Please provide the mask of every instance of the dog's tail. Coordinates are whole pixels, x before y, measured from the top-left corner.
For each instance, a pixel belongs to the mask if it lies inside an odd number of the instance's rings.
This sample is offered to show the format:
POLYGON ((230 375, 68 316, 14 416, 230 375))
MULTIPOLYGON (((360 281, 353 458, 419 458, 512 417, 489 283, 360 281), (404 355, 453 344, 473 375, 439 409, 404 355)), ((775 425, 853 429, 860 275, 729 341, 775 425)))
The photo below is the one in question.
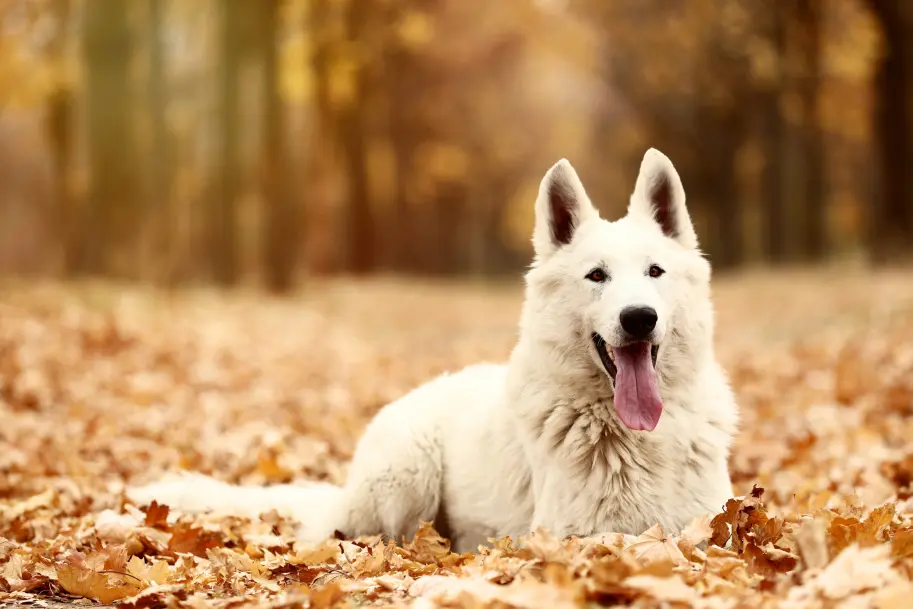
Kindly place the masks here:
POLYGON ((302 541, 316 543, 331 537, 338 526, 341 512, 342 489, 332 484, 316 482, 275 485, 262 487, 232 485, 198 473, 171 474, 149 485, 128 488, 125 493, 131 501, 139 505, 147 505, 154 501, 177 512, 194 513, 210 513, 217 516, 236 516, 256 518, 263 513, 275 510, 281 515, 295 520, 299 525, 299 537, 302 541))

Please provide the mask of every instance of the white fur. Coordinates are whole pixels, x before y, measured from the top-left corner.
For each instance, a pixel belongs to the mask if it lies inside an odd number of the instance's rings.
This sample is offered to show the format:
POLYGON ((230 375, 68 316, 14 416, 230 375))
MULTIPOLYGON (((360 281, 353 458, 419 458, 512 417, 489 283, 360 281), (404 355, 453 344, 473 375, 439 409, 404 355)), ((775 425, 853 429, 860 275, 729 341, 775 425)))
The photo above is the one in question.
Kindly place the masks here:
POLYGON ((369 424, 357 448, 345 487, 287 486, 259 489, 234 487, 199 478, 177 478, 127 493, 136 501, 160 500, 178 510, 214 509, 247 513, 283 508, 301 521, 303 538, 316 542, 339 530, 347 535, 383 534, 397 539, 412 536, 420 520, 432 520, 451 537, 457 551, 470 551, 489 537, 525 535, 540 525, 557 535, 588 535, 609 531, 638 534, 659 521, 668 531, 678 530, 696 516, 718 511, 733 493, 726 464, 737 421, 737 408, 725 376, 713 353, 713 313, 710 298, 710 267, 699 251, 678 174, 667 157, 652 149, 646 152, 626 216, 614 223, 600 219, 570 163, 562 159, 544 177, 536 205, 535 262, 528 273, 519 340, 506 365, 479 364, 432 380, 383 408, 369 424), (620 422, 613 407, 613 387, 589 337, 598 331, 610 345, 620 340, 619 311, 629 305, 653 306, 659 315, 654 338, 660 345, 656 372, 665 410, 653 432, 631 431, 620 422), (551 192, 559 192, 575 228, 568 243, 554 241, 551 192), (664 185, 669 206, 665 233, 658 223, 656 184, 664 185), (595 265, 604 268, 612 279, 600 285, 584 278, 595 265), (646 271, 652 263, 661 265, 667 273, 654 279, 646 271))

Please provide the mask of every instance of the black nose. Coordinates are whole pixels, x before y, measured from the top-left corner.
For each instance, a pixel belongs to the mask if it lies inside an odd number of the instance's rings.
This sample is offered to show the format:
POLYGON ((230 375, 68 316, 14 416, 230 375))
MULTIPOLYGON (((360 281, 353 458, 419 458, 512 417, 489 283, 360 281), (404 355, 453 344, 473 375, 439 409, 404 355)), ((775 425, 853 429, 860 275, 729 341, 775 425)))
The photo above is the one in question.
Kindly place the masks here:
POLYGON ((620 323, 625 332, 632 338, 636 340, 642 340, 648 337, 655 327, 658 317, 657 313, 654 308, 643 306, 631 306, 622 310, 620 314, 620 323))

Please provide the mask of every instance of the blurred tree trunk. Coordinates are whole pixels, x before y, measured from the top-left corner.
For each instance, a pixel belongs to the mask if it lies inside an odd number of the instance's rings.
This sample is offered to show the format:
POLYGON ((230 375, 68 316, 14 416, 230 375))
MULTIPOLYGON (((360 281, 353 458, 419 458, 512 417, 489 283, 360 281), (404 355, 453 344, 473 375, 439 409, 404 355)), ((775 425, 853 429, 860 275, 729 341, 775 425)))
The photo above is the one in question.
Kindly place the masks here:
MULTIPOLYGON (((777 5, 778 27, 782 27, 782 42, 780 62, 781 90, 778 95, 780 120, 777 151, 771 146, 770 153, 777 153, 774 162, 781 166, 775 172, 780 178, 779 196, 781 205, 774 207, 769 225, 772 261, 780 263, 813 262, 822 259, 827 251, 827 223, 824 135, 820 124, 819 97, 822 76, 821 67, 820 15, 817 0, 789 0, 777 5)), ((776 185, 769 184, 772 191, 776 185)))
POLYGON ((698 81, 707 92, 705 98, 699 101, 696 110, 697 131, 694 146, 703 152, 704 163, 700 166, 701 184, 705 185, 706 200, 714 228, 712 241, 707 244, 715 268, 730 268, 738 266, 743 261, 744 251, 742 231, 743 205, 738 179, 736 162, 745 137, 745 116, 743 110, 745 100, 750 98, 751 86, 746 76, 748 72, 745 58, 728 47, 724 31, 713 27, 706 52, 716 58, 717 70, 713 73, 706 73, 702 68, 697 75, 698 81))
POLYGON ((279 16, 279 0, 259 0, 257 7, 259 14, 256 46, 263 58, 265 106, 265 126, 263 155, 265 175, 265 233, 263 241, 263 264, 267 287, 273 292, 288 292, 293 284, 299 240, 299 219, 294 199, 290 194, 288 147, 285 137, 287 131, 284 105, 280 94, 279 71, 279 49, 281 42, 279 16))
POLYGON ((908 0, 869 0, 869 5, 880 25, 884 38, 884 53, 877 68, 875 80, 876 97, 875 126, 879 156, 881 191, 873 210, 869 239, 873 261, 883 263, 908 255, 913 248, 913 172, 910 165, 913 154, 913 9, 908 0))
POLYGON ((769 261, 775 264, 785 263, 788 259, 787 239, 789 234, 786 228, 788 213, 787 207, 788 203, 784 190, 784 170, 785 160, 783 154, 788 127, 785 123, 781 106, 784 92, 783 80, 786 69, 785 11, 781 5, 775 5, 769 10, 770 24, 770 39, 777 61, 776 79, 762 98, 762 121, 763 125, 762 144, 764 152, 765 166, 762 182, 762 207, 766 212, 765 241, 766 254, 769 261))
POLYGON ((349 196, 346 209, 349 247, 347 269, 354 274, 365 274, 374 270, 376 248, 375 219, 370 198, 367 148, 369 139, 368 97, 373 59, 373 55, 367 47, 366 40, 370 30, 371 9, 358 2, 351 2, 346 10, 347 43, 357 62, 352 84, 353 94, 340 112, 339 125, 339 136, 348 180, 349 196))
POLYGON ((217 128, 221 138, 220 142, 208 217, 206 223, 208 231, 207 246, 212 280, 223 286, 231 286, 239 281, 237 200, 241 184, 239 154, 239 75, 242 56, 243 12, 243 0, 224 0, 219 4, 221 26, 219 49, 219 79, 217 128))
POLYGON ((742 229, 742 195, 738 186, 736 161, 742 142, 741 116, 735 111, 720 117, 715 121, 718 132, 715 136, 709 135, 712 131, 708 130, 708 156, 711 160, 709 166, 713 168, 716 176, 707 176, 708 183, 712 185, 713 196, 712 200, 716 210, 717 226, 716 250, 713 258, 715 268, 731 268, 739 266, 743 262, 744 256, 742 229))
MULTIPOLYGON (((171 134, 165 117, 169 101, 165 62, 165 47, 164 0, 148 0, 148 37, 150 45, 149 82, 149 93, 147 105, 149 112, 151 127, 150 155, 147 161, 149 173, 148 200, 146 207, 151 234, 151 254, 163 264, 169 264, 174 252, 174 222, 170 204, 173 160, 171 134)), ((171 273, 171 268, 155 268, 157 273, 171 273)))
POLYGON ((135 46, 129 23, 130 3, 99 0, 86 0, 84 19, 84 56, 86 64, 86 89, 89 167, 91 175, 87 205, 88 216, 85 223, 86 241, 90 246, 84 270, 91 273, 126 274, 131 263, 129 250, 135 247, 137 232, 140 228, 138 209, 141 202, 137 144, 133 129, 134 97, 130 89, 130 68, 135 46))
POLYGON ((697 109, 696 121, 699 126, 698 133, 704 133, 703 141, 698 144, 704 162, 700 169, 700 175, 693 188, 698 196, 691 199, 703 199, 702 204, 697 204, 698 212, 705 205, 704 216, 712 228, 703 241, 715 268, 731 268, 739 265, 743 258, 742 218, 741 195, 737 184, 736 160, 743 136, 742 123, 737 109, 704 106, 697 109))
POLYGON ((801 198, 800 255, 806 262, 822 260, 827 250, 827 212, 826 207, 825 154, 819 107, 819 93, 821 86, 821 14, 818 0, 796 0, 795 10, 796 31, 800 72, 797 85, 801 107, 801 122, 800 133, 804 172, 803 181, 804 192, 801 198))
MULTIPOLYGON (((338 117, 332 102, 330 90, 330 79, 332 62, 340 42, 333 27, 335 16, 335 4, 329 0, 311 0, 306 18, 311 44, 306 50, 306 62, 313 74, 314 82, 314 109, 315 117, 312 144, 308 151, 307 168, 309 185, 304 193, 305 199, 303 215, 317 219, 314 223, 307 219, 304 224, 318 226, 323 224, 327 219, 331 189, 331 180, 337 153, 338 117)), ((330 257, 333 261, 331 265, 345 264, 348 253, 344 239, 330 239, 333 245, 330 257)))
MULTIPOLYGON (((73 160, 73 149, 75 93, 69 83, 61 80, 48 99, 46 125, 51 151, 54 170, 55 206, 54 229, 59 243, 61 259, 60 270, 66 275, 78 274, 82 270, 84 247, 79 238, 83 235, 77 213, 79 209, 75 204, 74 196, 70 189, 70 178, 73 160)), ((66 59, 67 30, 72 16, 71 0, 54 0, 53 9, 57 28, 48 50, 50 61, 61 69, 66 59)))
POLYGON ((390 251, 390 266, 397 271, 414 271, 416 267, 415 252, 416 215, 411 192, 414 153, 417 143, 412 122, 411 103, 416 79, 417 63, 411 53, 401 48, 393 48, 389 54, 386 62, 388 107, 389 111, 388 121, 394 164, 392 207, 385 230, 385 245, 390 251))

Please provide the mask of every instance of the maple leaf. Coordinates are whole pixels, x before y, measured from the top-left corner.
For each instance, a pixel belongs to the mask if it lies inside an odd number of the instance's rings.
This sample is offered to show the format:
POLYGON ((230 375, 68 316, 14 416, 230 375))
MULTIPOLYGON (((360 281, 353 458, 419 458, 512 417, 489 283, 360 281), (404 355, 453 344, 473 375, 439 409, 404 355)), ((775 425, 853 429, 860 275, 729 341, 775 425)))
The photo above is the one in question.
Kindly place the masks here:
POLYGON ((346 595, 345 591, 336 582, 332 582, 324 586, 312 591, 309 597, 309 607, 316 609, 330 609, 340 600, 346 595))
POLYGON ((872 545, 886 541, 890 538, 891 528, 895 515, 896 510, 893 503, 889 503, 872 510, 868 517, 864 520, 857 534, 857 541, 861 546, 872 545))
POLYGON ((128 552, 126 546, 122 544, 105 547, 97 553, 103 560, 102 566, 105 570, 112 571, 124 571, 128 558, 128 552))
POLYGON ((306 566, 325 564, 329 563, 332 564, 336 563, 341 554, 341 549, 339 542, 329 541, 315 548, 311 547, 300 549, 293 555, 288 558, 288 563, 296 565, 308 565, 306 566))
POLYGON ((892 460, 883 462, 880 467, 881 473, 893 483, 898 488, 898 498, 904 500, 913 496, 913 452, 905 454, 901 459, 892 460))
POLYGON ((628 587, 637 589, 647 594, 655 600, 673 603, 693 603, 697 601, 699 595, 678 576, 662 577, 657 577, 649 575, 635 575, 626 579, 624 585, 628 587))
POLYGON ((762 546, 751 543, 747 543, 744 547, 742 556, 746 561, 750 571, 760 574, 767 578, 771 578, 776 574, 789 572, 796 568, 798 561, 798 556, 776 547, 769 542, 762 546))
POLYGON ((901 577, 892 566, 888 547, 884 545, 861 548, 854 543, 842 551, 810 584, 815 589, 825 598, 839 600, 860 592, 879 589, 900 581, 901 577))
POLYGON ((108 604, 136 594, 141 588, 140 582, 125 574, 107 573, 97 572, 70 564, 58 566, 56 572, 58 582, 68 593, 78 596, 94 599, 104 604, 108 604))
MULTIPOLYGON (((715 518, 697 521, 671 539, 690 563, 664 558, 637 561, 635 551, 662 547, 660 534, 650 542, 610 530, 588 538, 561 539, 539 532, 517 540, 500 539, 473 555, 444 554, 442 541, 420 551, 368 538, 301 545, 291 509, 240 516, 164 513, 165 505, 137 507, 122 496, 122 486, 169 469, 188 469, 246 485, 283 480, 291 474, 342 482, 360 432, 379 407, 441 371, 505 353, 515 342, 517 292, 490 298, 485 317, 495 330, 442 343, 438 332, 429 351, 429 335, 414 323, 414 302, 436 315, 434 327, 464 327, 467 289, 409 291, 401 285, 383 287, 377 298, 327 299, 315 289, 304 306, 281 307, 226 295, 205 300, 184 294, 160 308, 118 296, 116 327, 61 287, 40 304, 25 295, 14 307, 5 288, 0 300, 0 404, 6 406, 0 454, 0 593, 28 604, 82 585, 86 594, 108 597, 137 592, 110 603, 134 609, 250 605, 285 608, 305 604, 343 606, 440 605, 468 607, 578 607, 590 603, 680 607, 906 607, 913 596, 913 454, 903 441, 912 435, 911 400, 913 383, 913 285, 905 268, 899 282, 879 274, 875 290, 817 278, 821 273, 768 279, 784 288, 768 307, 757 307, 758 282, 722 288, 720 353, 729 362, 744 421, 728 467, 738 493, 748 492, 753 481, 767 493, 734 499, 715 518), (797 315, 801 309, 817 319, 826 306, 840 311, 839 321, 826 323, 797 315), (772 321, 779 335, 798 334, 781 345, 766 344, 772 321), (132 341, 128 353, 116 347, 118 333, 132 341), (877 504, 894 492, 897 502, 877 504), (827 337, 813 329, 827 324, 827 337)), ((747 24, 751 3, 735 3, 747 24)), ((599 10, 617 10, 618 3, 603 3, 599 10)), ((379 289, 360 284, 358 294, 379 289)))
POLYGON ((656 524, 635 539, 624 551, 640 562, 644 563, 661 562, 670 562, 674 564, 679 564, 687 561, 673 538, 667 536, 661 524, 656 524))
POLYGON ((757 511, 756 514, 755 523, 750 528, 748 535, 757 545, 776 544, 783 537, 784 533, 788 530, 788 526, 783 518, 768 518, 763 512, 757 511))
POLYGON ((683 529, 681 534, 677 540, 677 544, 683 555, 689 560, 694 560, 702 553, 696 548, 710 539, 713 534, 713 530, 710 524, 710 520, 709 515, 703 515, 693 519, 691 523, 683 529))
POLYGON ((385 551, 385 546, 381 541, 373 546, 366 549, 368 550, 360 554, 352 564, 352 568, 357 577, 368 577, 377 575, 383 572, 386 566, 385 551))
POLYGON ((186 523, 180 523, 171 528, 171 536, 168 542, 168 548, 171 552, 178 553, 190 553, 202 558, 206 557, 206 551, 211 548, 221 547, 223 545, 219 535, 191 525, 186 523))
POLYGON ((117 604, 118 609, 149 609, 161 607, 175 606, 187 598, 187 593, 183 586, 175 584, 169 585, 156 585, 150 586, 141 591, 137 594, 120 600, 117 604))
POLYGON ((168 584, 172 578, 172 572, 170 566, 164 560, 154 560, 151 564, 147 564, 143 559, 137 556, 133 556, 127 564, 126 569, 128 573, 144 584, 143 586, 168 584))
POLYGON ((885 542, 890 538, 891 528, 895 515, 895 506, 889 503, 872 510, 868 517, 862 520, 852 517, 836 517, 832 520, 828 531, 834 553, 839 552, 850 545, 856 543, 863 547, 875 545, 885 542))
POLYGON ((761 500, 765 489, 754 486, 750 494, 743 498, 734 498, 727 501, 723 512, 714 517, 710 524, 713 531, 710 543, 722 547, 731 540, 733 549, 737 552, 741 552, 745 538, 754 528, 766 526, 768 519, 761 500))
POLYGON ((440 536, 430 522, 422 521, 412 541, 405 546, 415 560, 420 563, 429 564, 437 564, 450 554, 450 541, 440 536))
POLYGON ((146 516, 144 522, 145 526, 167 530, 168 526, 167 519, 170 509, 168 505, 160 505, 154 499, 145 511, 146 516))
POLYGON ((569 554, 566 544, 543 528, 537 528, 528 535, 523 537, 520 541, 524 548, 534 557, 545 562, 564 562, 568 560, 569 554))
POLYGON ((830 562, 830 553, 828 539, 828 529, 826 524, 820 520, 807 519, 802 522, 794 534, 797 546, 798 552, 802 559, 806 569, 821 569, 830 562))
POLYGON ((3 586, 7 592, 27 592, 43 586, 49 581, 49 576, 36 572, 32 572, 27 568, 25 560, 22 555, 16 554, 9 558, 0 571, 0 586, 3 586))
POLYGON ((913 558, 913 526, 896 530, 891 542, 892 554, 896 557, 902 559, 908 559, 913 558))
POLYGON ((593 589, 609 594, 617 590, 624 580, 642 568, 633 557, 624 553, 612 553, 593 561, 590 566, 590 576, 592 580, 593 589))

